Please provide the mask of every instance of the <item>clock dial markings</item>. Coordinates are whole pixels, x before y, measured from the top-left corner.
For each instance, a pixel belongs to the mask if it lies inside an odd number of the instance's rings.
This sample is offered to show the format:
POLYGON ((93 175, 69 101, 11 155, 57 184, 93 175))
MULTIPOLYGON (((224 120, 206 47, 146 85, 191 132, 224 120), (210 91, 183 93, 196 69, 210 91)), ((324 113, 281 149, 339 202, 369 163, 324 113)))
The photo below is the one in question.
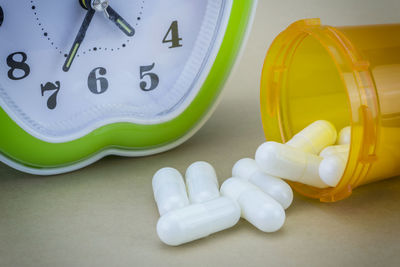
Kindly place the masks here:
POLYGON ((106 69, 102 67, 100 67, 93 69, 90 73, 88 79, 88 84, 89 90, 94 94, 98 94, 96 95, 102 94, 106 92, 109 86, 109 84, 108 80, 104 77, 107 73, 106 69))
MULTIPOLYGON (((56 4, 51 0, 33 1, 24 9, 25 17, 34 19, 33 28, 16 28, 22 34, 11 36, 9 49, 24 51, 25 57, 21 54, 12 56, 12 60, 22 65, 3 66, 2 73, 12 72, 13 77, 19 79, 28 74, 29 78, 19 83, 21 90, 8 90, 14 86, 11 82, 4 85, 6 95, 12 100, 11 107, 16 103, 18 108, 15 112, 22 115, 25 123, 40 135, 53 140, 69 140, 70 136, 93 130, 92 127, 102 125, 102 121, 139 123, 151 121, 161 122, 175 117, 182 109, 197 94, 198 88, 193 81, 204 66, 214 40, 210 34, 218 30, 218 15, 223 13, 220 9, 224 0, 192 2, 177 0, 167 3, 161 0, 154 2, 147 1, 129 2, 122 0, 112 1, 112 7, 121 12, 122 16, 130 22, 141 23, 132 29, 136 39, 128 39, 123 35, 103 17, 93 15, 87 34, 75 39, 70 48, 67 42, 70 34, 78 31, 79 25, 71 25, 71 21, 79 21, 86 13, 78 3, 58 3, 68 12, 60 17, 50 12, 56 4), (63 64, 70 70, 67 75, 58 66, 63 64), (24 89, 24 95, 31 100, 24 100, 21 94, 16 93, 24 89), (48 83, 41 83, 45 77, 52 77, 48 83), (23 43, 27 38, 33 42, 28 45, 23 43), (26 64, 30 71, 25 71, 21 66, 26 64), (35 84, 40 86, 40 94, 38 88, 30 90, 35 84), (37 103, 43 101, 41 108, 31 103, 37 103), (172 4, 176 9, 166 13, 172 4), (149 10, 145 15, 142 6, 149 10), (64 52, 65 48, 70 49, 68 55, 64 52), (12 43, 19 44, 13 48, 12 43), (202 30, 207 27, 208 31, 202 30)), ((1 3, 3 9, 18 10, 19 3, 7 2, 6 6, 1 3)), ((129 27, 120 19, 116 19, 115 23, 121 29, 129 33, 129 27)), ((2 55, 3 59, 8 55, 11 51, 2 55)))
POLYGON ((12 54, 10 54, 7 58, 7 64, 10 68, 8 72, 8 78, 12 80, 21 80, 29 76, 30 72, 30 67, 26 62, 28 58, 26 54, 23 52, 16 52, 12 54), (18 59, 16 59, 16 55, 17 56, 21 57, 18 59), (17 70, 18 71, 20 72, 16 74, 17 70))
MULTIPOLYGON (((71 18, 71 21, 79 20, 79 10, 83 9, 87 10, 86 6, 90 4, 92 0, 80 0, 75 4, 66 3, 55 1, 50 1, 47 4, 45 0, 40 1, 32 0, 30 2, 30 7, 31 11, 34 16, 36 26, 41 30, 43 38, 61 55, 67 58, 70 47, 65 47, 66 42, 64 41, 67 39, 58 33, 66 33, 67 28, 63 22, 68 18, 71 18), (57 16, 58 21, 49 20, 52 16, 50 10, 53 10, 59 7, 65 11, 61 17, 57 16)), ((106 43, 102 49, 97 50, 91 49, 92 45, 88 45, 80 46, 76 56, 89 55, 95 52, 106 51, 116 52, 123 48, 127 48, 131 40, 127 38, 127 39, 118 41, 121 43, 111 42, 106 43)), ((129 9, 124 8, 124 16, 128 16, 128 19, 134 21, 140 16, 144 16, 145 5, 146 1, 141 1, 124 4, 129 6, 129 9), (129 16, 126 10, 132 10, 132 12, 129 16)), ((125 25, 121 19, 121 27, 127 26, 128 28, 122 31, 135 35, 136 29, 128 24, 125 25), (131 27, 135 32, 127 30, 131 27)), ((97 31, 100 35, 104 29, 105 36, 108 36, 112 30, 107 29, 104 27, 102 31, 90 30, 92 36, 97 34, 92 33, 97 31)), ((114 0, 119 10, 121 7, 119 2, 123 0, 114 0)), ((137 27, 141 26, 141 22, 139 19, 135 24, 137 27)), ((102 19, 100 15, 96 20, 96 25, 102 19)), ((117 38, 110 36, 111 40, 116 40, 117 38)), ((67 30, 71 30, 69 26, 67 30)), ((98 24, 97 27, 92 28, 98 28, 98 24)))
MULTIPOLYGON (((77 54, 78 50, 84 39, 87 31, 96 11, 104 11, 107 18, 115 23, 121 31, 122 31, 128 36, 132 37, 135 33, 134 28, 113 9, 109 5, 108 0, 93 0, 90 8, 86 2, 87 1, 79 1, 82 6, 87 7, 87 13, 76 38, 73 46, 65 61, 63 68, 63 72, 68 72, 77 54)), ((123 47, 127 46, 124 43, 123 47)))
POLYGON ((169 43, 173 44, 168 48, 173 48, 182 47, 183 45, 181 44, 182 38, 180 38, 179 34, 178 25, 178 21, 176 20, 174 21, 173 21, 168 31, 163 39, 163 43, 169 43), (168 39, 169 38, 171 39, 168 39))
POLYGON ((56 108, 57 104, 57 97, 61 87, 61 85, 60 81, 56 81, 55 83, 47 82, 45 85, 41 84, 41 94, 43 98, 45 96, 45 92, 52 91, 54 92, 50 95, 50 96, 47 101, 47 106, 50 110, 54 110, 56 108))
POLYGON ((145 81, 140 82, 140 86, 141 90, 146 91, 151 91, 157 88, 159 84, 160 80, 158 75, 154 73, 150 72, 150 71, 154 69, 155 65, 155 63, 151 64, 153 65, 145 66, 141 66, 140 69, 140 78, 142 81, 145 77, 149 77, 150 79, 150 86, 147 85, 149 84, 145 81))

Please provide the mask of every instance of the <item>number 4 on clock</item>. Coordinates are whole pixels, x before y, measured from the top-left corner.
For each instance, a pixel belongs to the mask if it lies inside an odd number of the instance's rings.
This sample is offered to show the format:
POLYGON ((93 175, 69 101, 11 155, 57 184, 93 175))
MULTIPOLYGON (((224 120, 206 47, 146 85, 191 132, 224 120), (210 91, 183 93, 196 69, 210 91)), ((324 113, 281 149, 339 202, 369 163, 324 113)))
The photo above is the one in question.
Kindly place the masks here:
POLYGON ((168 48, 173 48, 182 47, 181 40, 182 42, 182 38, 180 38, 179 33, 178 25, 178 21, 173 21, 170 27, 163 40, 163 43, 172 43, 172 45, 168 48))

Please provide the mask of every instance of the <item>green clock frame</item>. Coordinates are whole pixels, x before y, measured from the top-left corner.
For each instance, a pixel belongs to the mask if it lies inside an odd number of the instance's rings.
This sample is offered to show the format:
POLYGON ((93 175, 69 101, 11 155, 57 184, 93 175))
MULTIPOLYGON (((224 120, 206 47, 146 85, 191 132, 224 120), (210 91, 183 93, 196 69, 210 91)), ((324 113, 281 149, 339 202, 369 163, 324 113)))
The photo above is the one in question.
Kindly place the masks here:
POLYGON ((0 160, 12 167, 21 171, 38 175, 52 175, 76 170, 86 166, 108 155, 133 156, 145 156, 169 150, 181 144, 191 137, 207 120, 215 108, 222 90, 248 36, 255 13, 258 0, 234 0, 228 25, 222 44, 215 61, 208 76, 196 97, 185 111, 173 120, 161 124, 151 125, 143 125, 128 123, 115 123, 97 129, 85 136, 76 140, 64 143, 51 143, 40 140, 27 133, 12 120, 1 107, 0 109, 0 160))

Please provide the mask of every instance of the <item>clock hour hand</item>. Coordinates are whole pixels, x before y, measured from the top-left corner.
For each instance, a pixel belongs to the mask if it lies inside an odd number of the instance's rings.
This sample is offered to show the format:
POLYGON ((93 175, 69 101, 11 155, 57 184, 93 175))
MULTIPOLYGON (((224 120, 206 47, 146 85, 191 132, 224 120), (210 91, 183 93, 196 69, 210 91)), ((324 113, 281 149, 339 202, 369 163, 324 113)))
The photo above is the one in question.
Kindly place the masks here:
POLYGON ((107 17, 118 26, 119 29, 123 31, 126 35, 132 37, 135 33, 135 29, 124 19, 110 6, 108 4, 108 6, 104 11, 107 17))
POLYGON ((63 69, 64 72, 68 72, 72 64, 81 44, 82 44, 89 26, 91 22, 96 11, 92 8, 88 8, 86 15, 78 33, 69 53, 64 64, 63 69))

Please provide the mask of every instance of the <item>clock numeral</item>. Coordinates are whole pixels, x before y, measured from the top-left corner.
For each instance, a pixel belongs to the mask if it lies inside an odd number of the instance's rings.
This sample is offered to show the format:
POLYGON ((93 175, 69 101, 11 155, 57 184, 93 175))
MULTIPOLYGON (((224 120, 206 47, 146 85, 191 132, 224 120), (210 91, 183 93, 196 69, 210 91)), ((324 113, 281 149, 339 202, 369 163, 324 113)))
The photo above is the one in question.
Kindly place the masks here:
POLYGON ((88 86, 90 91, 94 94, 101 94, 107 91, 109 84, 107 79, 103 77, 98 77, 98 75, 103 76, 107 74, 107 70, 105 68, 99 67, 91 71, 88 78, 88 86))
POLYGON ((48 99, 47 103, 47 107, 51 110, 53 110, 56 108, 57 104, 57 97, 60 90, 61 85, 60 81, 56 81, 55 83, 47 82, 45 85, 41 84, 41 93, 43 97, 46 91, 54 91, 48 99))
POLYGON ((9 79, 14 80, 21 80, 27 77, 30 73, 30 68, 28 64, 26 64, 27 59, 27 55, 25 53, 21 52, 17 52, 12 54, 7 57, 7 65, 11 68, 8 72, 8 75, 9 79), (20 55, 21 59, 17 60, 19 59, 15 57, 20 55), (22 71, 23 73, 20 72, 22 71))
POLYGON ((151 91, 157 88, 159 84, 159 78, 157 74, 150 72, 150 71, 154 69, 155 65, 155 63, 151 64, 153 65, 145 66, 141 66, 140 69, 140 79, 143 80, 147 75, 150 79, 150 86, 147 85, 149 84, 145 81, 142 81, 140 84, 140 88, 144 91, 151 91))
POLYGON ((173 21, 170 27, 163 40, 163 43, 172 43, 172 45, 168 48, 173 48, 182 47, 182 44, 180 43, 182 40, 179 35, 178 25, 178 21, 173 21), (169 38, 171 39, 168 39, 169 38))

